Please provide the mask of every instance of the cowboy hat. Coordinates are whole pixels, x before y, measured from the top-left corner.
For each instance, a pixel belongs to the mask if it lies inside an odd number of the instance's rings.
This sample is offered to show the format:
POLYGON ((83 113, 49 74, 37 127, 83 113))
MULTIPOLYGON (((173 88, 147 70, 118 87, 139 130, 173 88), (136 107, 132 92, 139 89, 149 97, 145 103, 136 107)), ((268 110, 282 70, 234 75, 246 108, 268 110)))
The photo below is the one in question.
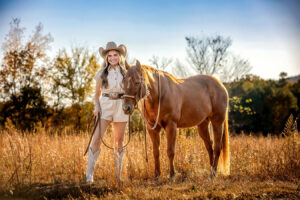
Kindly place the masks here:
POLYGON ((115 50, 119 52, 121 52, 119 53, 125 57, 127 52, 126 46, 122 44, 118 46, 117 46, 115 42, 111 41, 112 42, 108 42, 106 45, 106 48, 105 49, 102 47, 99 48, 99 52, 103 59, 104 57, 105 59, 106 54, 111 50, 115 50))

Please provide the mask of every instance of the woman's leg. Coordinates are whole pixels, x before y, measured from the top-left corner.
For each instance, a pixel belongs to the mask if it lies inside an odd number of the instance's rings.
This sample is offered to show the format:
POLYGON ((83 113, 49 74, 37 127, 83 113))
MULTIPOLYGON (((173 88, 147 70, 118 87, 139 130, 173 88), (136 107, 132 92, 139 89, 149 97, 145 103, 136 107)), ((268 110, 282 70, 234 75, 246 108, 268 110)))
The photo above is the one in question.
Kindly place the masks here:
POLYGON ((101 150, 100 148, 101 142, 100 134, 103 139, 103 137, 105 132, 110 123, 110 121, 102 119, 101 118, 100 124, 101 122, 101 130, 99 129, 99 125, 98 123, 94 134, 92 140, 91 144, 88 151, 88 160, 86 176, 86 182, 93 182, 93 178, 94 170, 95 165, 101 150))
POLYGON ((97 127, 93 136, 92 141, 90 147, 92 148, 92 152, 94 153, 98 151, 99 149, 100 151, 101 140, 100 135, 100 133, 102 138, 103 138, 106 130, 111 122, 112 121, 104 120, 106 119, 101 119, 101 131, 99 131, 99 125, 97 125, 97 127))
POLYGON ((121 149, 123 145, 124 135, 127 122, 115 122, 113 123, 114 133, 114 142, 115 146, 114 153, 114 161, 116 177, 120 183, 121 180, 122 162, 122 161, 124 153, 124 149, 121 149))

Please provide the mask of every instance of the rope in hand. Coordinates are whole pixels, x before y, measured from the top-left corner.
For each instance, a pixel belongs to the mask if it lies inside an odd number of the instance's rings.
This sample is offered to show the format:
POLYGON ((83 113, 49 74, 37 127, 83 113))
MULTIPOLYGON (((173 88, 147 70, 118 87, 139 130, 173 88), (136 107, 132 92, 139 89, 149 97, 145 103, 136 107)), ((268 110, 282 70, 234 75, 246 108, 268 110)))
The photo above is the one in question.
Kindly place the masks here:
MULTIPOLYGON (((88 134, 90 131, 90 126, 93 119, 94 119, 94 123, 93 132, 92 131, 91 136, 88 145, 84 154, 85 155, 87 153, 91 142, 94 134, 97 127, 98 125, 99 127, 99 131, 101 131, 101 118, 100 113, 99 111, 97 117, 93 117, 95 116, 93 114, 89 122, 88 127, 88 134)), ((130 114, 128 117, 128 129, 129 137, 128 142, 124 146, 116 148, 111 147, 105 143, 101 135, 101 132, 99 135, 102 143, 108 148, 112 150, 116 149, 121 150, 125 149, 126 146, 130 143, 131 137, 131 131, 130 114)))

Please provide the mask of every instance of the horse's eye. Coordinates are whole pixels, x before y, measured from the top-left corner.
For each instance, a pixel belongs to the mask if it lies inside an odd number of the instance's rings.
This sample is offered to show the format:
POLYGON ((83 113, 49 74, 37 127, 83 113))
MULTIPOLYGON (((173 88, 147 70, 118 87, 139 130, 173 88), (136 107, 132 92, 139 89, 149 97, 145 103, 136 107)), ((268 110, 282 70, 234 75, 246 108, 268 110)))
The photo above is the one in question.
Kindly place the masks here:
POLYGON ((134 83, 137 85, 139 85, 141 83, 137 81, 137 82, 134 83))

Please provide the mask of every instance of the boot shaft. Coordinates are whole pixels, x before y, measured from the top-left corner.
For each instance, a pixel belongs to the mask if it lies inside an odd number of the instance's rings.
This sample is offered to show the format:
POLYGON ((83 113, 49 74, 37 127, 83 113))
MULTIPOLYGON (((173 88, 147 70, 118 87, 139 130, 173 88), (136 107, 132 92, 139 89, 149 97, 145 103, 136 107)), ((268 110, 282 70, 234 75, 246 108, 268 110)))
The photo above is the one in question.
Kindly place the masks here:
POLYGON ((114 165, 116 178, 117 178, 119 182, 122 181, 121 175, 122 171, 122 162, 124 154, 124 149, 118 150, 120 149, 116 148, 114 150, 114 165))
POLYGON ((86 174, 86 182, 93 182, 94 168, 97 160, 101 151, 101 149, 100 149, 94 153, 92 152, 92 148, 90 147, 89 146, 88 155, 87 171, 86 174))

